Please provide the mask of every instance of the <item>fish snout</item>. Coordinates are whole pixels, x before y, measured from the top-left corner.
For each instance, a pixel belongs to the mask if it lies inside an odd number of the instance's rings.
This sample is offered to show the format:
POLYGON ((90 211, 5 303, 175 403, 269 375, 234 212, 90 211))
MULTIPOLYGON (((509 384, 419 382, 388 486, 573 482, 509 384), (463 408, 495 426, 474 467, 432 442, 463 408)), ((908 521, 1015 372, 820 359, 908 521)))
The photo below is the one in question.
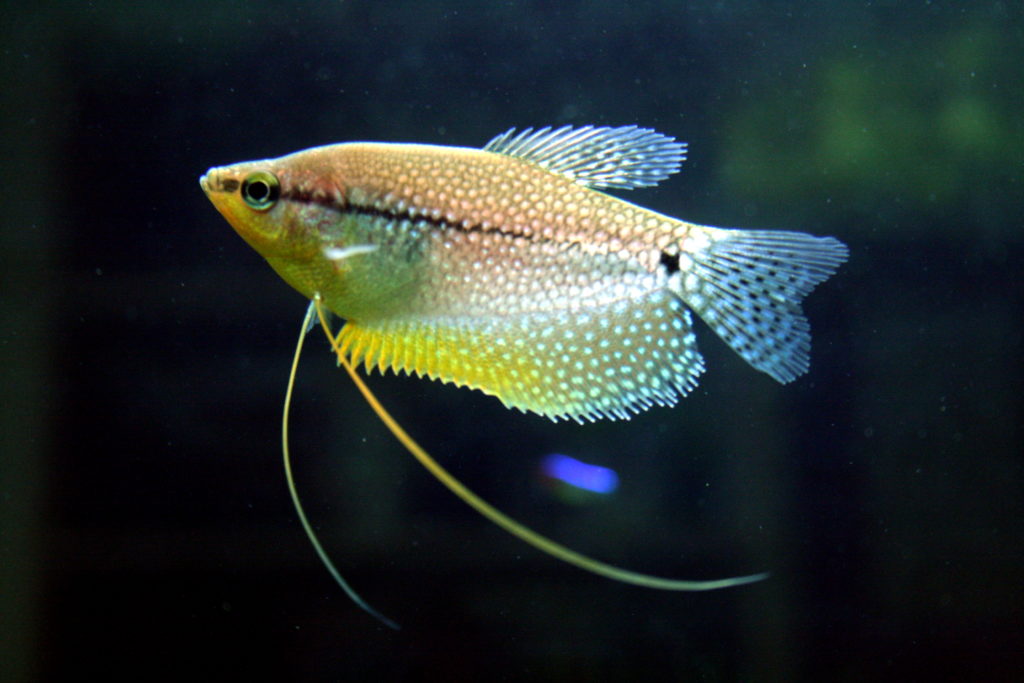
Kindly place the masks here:
POLYGON ((238 188, 239 184, 237 180, 232 177, 230 173, 225 173, 225 168, 215 167, 211 167, 207 172, 200 177, 199 182, 202 189, 208 195, 219 192, 232 192, 238 188))
POLYGON ((217 168, 211 168, 199 178, 199 183, 204 193, 209 194, 215 189, 213 189, 217 184, 217 168))

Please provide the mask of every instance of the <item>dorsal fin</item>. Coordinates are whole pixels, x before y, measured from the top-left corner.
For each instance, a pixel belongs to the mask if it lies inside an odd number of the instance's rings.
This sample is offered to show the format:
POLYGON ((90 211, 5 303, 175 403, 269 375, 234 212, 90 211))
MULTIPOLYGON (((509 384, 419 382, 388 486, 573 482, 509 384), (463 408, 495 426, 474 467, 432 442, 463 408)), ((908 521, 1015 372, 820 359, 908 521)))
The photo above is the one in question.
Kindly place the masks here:
POLYGON ((574 128, 568 125, 557 129, 547 127, 537 130, 527 128, 517 134, 515 127, 496 137, 485 145, 484 150, 527 160, 555 173, 565 176, 582 185, 598 189, 605 188, 630 189, 655 185, 677 171, 686 157, 687 144, 651 130, 635 126, 574 128))

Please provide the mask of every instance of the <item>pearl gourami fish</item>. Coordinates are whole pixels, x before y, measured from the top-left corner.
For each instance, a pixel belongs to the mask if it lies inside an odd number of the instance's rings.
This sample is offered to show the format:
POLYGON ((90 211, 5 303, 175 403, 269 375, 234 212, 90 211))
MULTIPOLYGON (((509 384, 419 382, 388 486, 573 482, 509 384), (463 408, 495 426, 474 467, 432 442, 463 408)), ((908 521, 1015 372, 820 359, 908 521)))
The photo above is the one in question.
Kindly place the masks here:
POLYGON ((845 260, 848 251, 840 241, 792 232, 729 230, 689 223, 651 211, 600 191, 653 185, 679 169, 687 146, 652 131, 636 128, 567 128, 501 134, 482 149, 407 144, 351 143, 317 147, 277 159, 210 169, 201 184, 216 207, 288 283, 310 299, 318 292, 326 308, 347 321, 340 338, 342 351, 356 364, 417 374, 481 390, 512 407, 554 418, 625 418, 654 404, 670 405, 693 388, 704 367, 691 324, 691 310, 754 367, 785 383, 808 369, 809 327, 799 302, 845 260))
MULTIPOLYGON (((681 168, 687 145, 645 128, 567 127, 505 132, 480 149, 432 145, 354 142, 317 147, 282 157, 209 169, 199 182, 214 206, 285 281, 315 303, 341 362, 429 377, 491 394, 510 407, 555 419, 625 419, 656 404, 671 405, 694 388, 705 366, 691 325, 694 312, 750 365, 785 384, 807 371, 811 333, 799 304, 847 258, 847 247, 836 239, 795 232, 725 229, 691 223, 657 213, 603 192, 653 186, 681 168), (323 317, 323 308, 344 319, 344 327, 334 336, 323 317)), ((709 582, 683 582, 696 589, 744 583, 760 576, 709 582)))

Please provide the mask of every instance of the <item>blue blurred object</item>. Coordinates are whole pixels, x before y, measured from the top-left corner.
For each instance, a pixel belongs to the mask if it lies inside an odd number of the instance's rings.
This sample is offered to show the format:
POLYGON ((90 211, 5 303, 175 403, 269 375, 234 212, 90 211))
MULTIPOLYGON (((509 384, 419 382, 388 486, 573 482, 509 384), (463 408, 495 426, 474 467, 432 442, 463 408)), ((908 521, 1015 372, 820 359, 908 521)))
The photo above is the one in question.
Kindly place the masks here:
POLYGON ((574 487, 599 494, 610 494, 618 488, 618 476, 614 470, 601 466, 589 464, 563 454, 551 454, 544 458, 541 465, 541 469, 544 475, 574 487))

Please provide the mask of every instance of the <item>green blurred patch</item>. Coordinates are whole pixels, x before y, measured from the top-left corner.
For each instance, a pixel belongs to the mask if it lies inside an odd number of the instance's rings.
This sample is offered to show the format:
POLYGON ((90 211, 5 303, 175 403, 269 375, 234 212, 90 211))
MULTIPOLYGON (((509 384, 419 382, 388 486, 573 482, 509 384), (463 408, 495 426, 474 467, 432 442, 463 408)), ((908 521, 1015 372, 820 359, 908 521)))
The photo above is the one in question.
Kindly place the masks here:
POLYGON ((766 79, 726 124, 725 146, 720 170, 724 184, 739 197, 776 205, 805 200, 810 193, 862 204, 896 196, 909 209, 946 210, 976 191, 988 192, 994 181, 1018 173, 1024 158, 1024 137, 1019 116, 1021 95, 1018 86, 1021 54, 1010 38, 993 28, 966 28, 954 34, 911 36, 895 51, 865 44, 819 60, 810 90, 800 98, 788 96, 794 91, 766 79))

